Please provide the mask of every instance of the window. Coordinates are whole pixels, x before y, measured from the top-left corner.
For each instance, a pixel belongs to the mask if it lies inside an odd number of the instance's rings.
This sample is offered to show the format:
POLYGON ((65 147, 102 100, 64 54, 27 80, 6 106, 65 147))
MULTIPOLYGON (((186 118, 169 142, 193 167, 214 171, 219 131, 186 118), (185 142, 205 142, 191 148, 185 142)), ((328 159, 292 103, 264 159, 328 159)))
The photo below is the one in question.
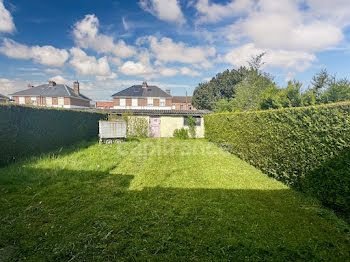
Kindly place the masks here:
POLYGON ((153 98, 147 98, 147 102, 148 106, 153 106, 153 98))
POLYGON ((52 104, 52 97, 46 97, 46 105, 51 106, 52 104))
POLYGON ((121 98, 120 101, 120 106, 125 106, 126 104, 126 100, 123 98, 121 98))
POLYGON ((164 98, 160 98, 160 106, 163 106, 161 107, 165 106, 165 99, 164 98))
POLYGON ((183 105, 181 103, 180 108, 180 110, 183 110, 183 105))
MULTIPOLYGON (((195 117, 194 115, 195 122, 195 126, 201 126, 201 118, 199 117, 195 117)), ((184 126, 188 126, 187 119, 189 117, 184 117, 184 126)))
POLYGON ((172 109, 175 110, 176 108, 176 106, 174 105, 172 105, 172 109))
POLYGON ((36 105, 37 104, 36 97, 31 97, 30 103, 33 105, 36 105))
POLYGON ((190 104, 187 106, 189 111, 190 110, 192 109, 192 106, 190 104))
POLYGON ((64 97, 59 97, 58 100, 58 105, 60 106, 64 106, 64 97))
POLYGON ((152 88, 147 88, 147 91, 150 92, 152 91, 152 88))
POLYGON ((25 104, 25 97, 19 97, 19 104, 25 104))
POLYGON ((138 100, 134 98, 132 100, 132 106, 137 106, 138 104, 138 100))

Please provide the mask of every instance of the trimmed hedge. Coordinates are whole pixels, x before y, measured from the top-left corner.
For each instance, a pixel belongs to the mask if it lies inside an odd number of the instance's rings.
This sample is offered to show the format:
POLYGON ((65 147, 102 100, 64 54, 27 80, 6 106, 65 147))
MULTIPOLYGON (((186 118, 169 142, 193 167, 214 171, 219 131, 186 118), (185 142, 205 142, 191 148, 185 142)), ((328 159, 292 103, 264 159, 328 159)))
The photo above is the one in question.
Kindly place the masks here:
POLYGON ((53 109, 12 105, 0 105, 0 166, 6 165, 16 159, 53 150, 60 147, 76 143, 80 141, 90 139, 98 136, 98 120, 106 118, 105 114, 84 111, 57 109, 53 109))
POLYGON ((350 162, 349 158, 350 144, 350 102, 338 103, 311 107, 293 108, 276 110, 238 113, 225 113, 205 115, 205 137, 209 140, 216 143, 270 175, 287 184, 317 197, 324 203, 334 208, 350 213, 350 162))

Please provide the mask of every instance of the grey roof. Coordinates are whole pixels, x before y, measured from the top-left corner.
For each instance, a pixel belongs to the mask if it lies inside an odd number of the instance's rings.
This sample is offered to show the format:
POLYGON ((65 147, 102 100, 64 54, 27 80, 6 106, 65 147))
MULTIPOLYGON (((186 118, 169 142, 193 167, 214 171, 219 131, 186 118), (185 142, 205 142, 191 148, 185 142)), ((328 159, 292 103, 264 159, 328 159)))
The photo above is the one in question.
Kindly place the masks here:
POLYGON ((203 110, 151 110, 137 109, 133 110, 123 109, 110 109, 108 110, 104 110, 108 112, 108 113, 120 115, 124 113, 128 113, 132 112, 133 115, 154 116, 201 116, 212 113, 211 111, 203 110))
POLYGON ((63 84, 57 84, 53 86, 49 86, 48 84, 45 84, 41 85, 30 88, 11 94, 13 96, 32 96, 53 97, 68 97, 79 98, 89 100, 92 100, 85 96, 80 93, 79 95, 75 94, 73 89, 63 84))
POLYGON ((4 95, 0 94, 0 100, 9 100, 9 97, 8 97, 4 95))
POLYGON ((134 85, 119 92, 111 96, 114 97, 160 97, 171 98, 171 95, 168 94, 157 86, 147 86, 147 88, 143 88, 142 85, 134 85))

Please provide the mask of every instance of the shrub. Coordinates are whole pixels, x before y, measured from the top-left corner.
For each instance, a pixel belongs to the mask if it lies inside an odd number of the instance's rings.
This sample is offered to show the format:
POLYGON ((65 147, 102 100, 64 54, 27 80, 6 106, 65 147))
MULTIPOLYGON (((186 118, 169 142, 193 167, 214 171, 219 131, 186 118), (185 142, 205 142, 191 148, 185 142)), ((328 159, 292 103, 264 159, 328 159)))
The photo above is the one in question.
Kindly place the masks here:
POLYGON ((188 130, 184 128, 180 128, 182 129, 175 129, 173 135, 174 138, 181 139, 188 139, 189 137, 188 130))
POLYGON ((140 116, 130 116, 128 120, 128 136, 133 137, 137 137, 144 138, 149 136, 149 123, 147 118, 140 116))
POLYGON ((205 116, 205 137, 211 141, 219 144, 238 156, 259 168, 264 172, 278 179, 287 184, 304 191, 310 193, 329 205, 345 210, 350 207, 350 202, 341 196, 349 195, 349 180, 342 171, 349 167, 349 161, 337 160, 341 153, 350 149, 350 102, 334 104, 309 107, 254 112, 213 114, 205 116), (332 199, 325 196, 334 194, 338 195, 332 199), (335 165, 328 163, 332 158, 335 165), (332 180, 332 183, 325 182, 332 180), (343 184, 341 188, 337 186, 343 184))
POLYGON ((189 128, 188 130, 189 132, 189 136, 190 134, 191 138, 196 138, 196 131, 195 127, 196 121, 194 117, 193 116, 189 116, 187 119, 187 123, 189 128))
POLYGON ((0 143, 1 147, 0 154, 0 166, 7 164, 16 159, 53 150, 63 146, 70 145, 80 141, 90 139, 98 136, 98 120, 106 118, 105 114, 74 110, 54 109, 43 108, 12 105, 0 105, 0 143))

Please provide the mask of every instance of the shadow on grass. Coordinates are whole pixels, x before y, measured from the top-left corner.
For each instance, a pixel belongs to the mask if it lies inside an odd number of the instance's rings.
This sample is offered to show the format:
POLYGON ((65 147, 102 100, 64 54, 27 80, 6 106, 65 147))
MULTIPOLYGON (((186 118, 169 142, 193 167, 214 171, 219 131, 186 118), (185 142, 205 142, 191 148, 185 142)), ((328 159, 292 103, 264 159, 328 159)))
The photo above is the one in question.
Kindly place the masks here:
POLYGON ((109 172, 37 169, 23 168, 23 176, 34 175, 41 179, 31 180, 24 184, 9 181, 1 186, 1 215, 0 256, 10 261, 28 259, 34 261, 45 260, 86 261, 143 260, 206 260, 269 261, 322 260, 345 261, 350 259, 350 246, 345 232, 347 228, 345 224, 337 224, 324 210, 306 203, 301 195, 292 190, 254 190, 190 188, 144 188, 140 190, 130 190, 130 184, 134 176, 130 174, 114 174, 109 172))
POLYGON ((350 147, 338 153, 338 155, 328 160, 319 167, 313 170, 304 177, 301 183, 303 191, 319 199, 324 205, 333 209, 350 224, 350 147))
POLYGON ((65 156, 82 149, 90 147, 92 145, 96 144, 98 140, 96 139, 91 139, 93 140, 85 141, 81 141, 76 144, 62 146, 52 150, 30 155, 26 155, 19 157, 15 159, 15 158, 5 164, 6 163, 0 163, 0 170, 2 169, 1 168, 5 168, 13 164, 17 164, 29 162, 44 157, 56 155, 65 156))

